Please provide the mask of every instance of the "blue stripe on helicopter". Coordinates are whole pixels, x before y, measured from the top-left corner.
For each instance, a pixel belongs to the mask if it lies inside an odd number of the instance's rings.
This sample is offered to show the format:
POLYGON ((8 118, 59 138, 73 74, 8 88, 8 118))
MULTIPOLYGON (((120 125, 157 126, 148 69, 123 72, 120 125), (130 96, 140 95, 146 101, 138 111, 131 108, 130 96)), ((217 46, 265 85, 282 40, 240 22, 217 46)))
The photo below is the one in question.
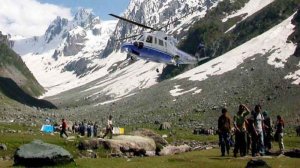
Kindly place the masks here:
POLYGON ((141 59, 149 60, 161 63, 172 63, 173 56, 170 55, 163 51, 159 50, 156 49, 148 46, 144 46, 142 49, 138 49, 138 47, 137 47, 132 44, 126 44, 122 46, 122 48, 123 50, 127 48, 130 52, 135 52, 139 53, 138 57, 143 58, 141 59))

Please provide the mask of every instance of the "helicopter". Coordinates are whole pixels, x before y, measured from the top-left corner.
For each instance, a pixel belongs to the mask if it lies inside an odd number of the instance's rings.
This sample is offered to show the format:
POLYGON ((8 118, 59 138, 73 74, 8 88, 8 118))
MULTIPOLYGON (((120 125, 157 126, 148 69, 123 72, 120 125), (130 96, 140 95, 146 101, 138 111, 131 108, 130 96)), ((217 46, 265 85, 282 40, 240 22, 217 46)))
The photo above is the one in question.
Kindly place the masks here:
POLYGON ((140 23, 118 16, 114 14, 109 14, 109 15, 119 19, 149 30, 149 32, 144 32, 138 35, 135 35, 121 39, 119 40, 121 41, 134 38, 134 41, 126 42, 121 45, 121 52, 127 52, 132 60, 137 60, 137 58, 149 61, 171 65, 179 66, 181 64, 196 64, 201 61, 210 58, 205 56, 200 57, 200 56, 196 54, 196 57, 189 54, 181 50, 176 47, 178 44, 178 40, 161 30, 170 24, 163 26, 160 28, 156 28, 150 27, 140 23))

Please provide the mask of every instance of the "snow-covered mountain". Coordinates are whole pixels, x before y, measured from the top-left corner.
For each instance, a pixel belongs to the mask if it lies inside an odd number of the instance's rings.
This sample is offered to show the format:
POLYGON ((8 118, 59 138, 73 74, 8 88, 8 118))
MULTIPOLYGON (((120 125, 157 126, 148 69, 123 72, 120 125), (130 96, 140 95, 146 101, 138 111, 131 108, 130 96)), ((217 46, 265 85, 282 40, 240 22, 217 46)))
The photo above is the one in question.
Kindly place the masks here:
MULTIPOLYGON (((40 37, 35 37, 28 39, 23 39, 15 40, 14 50, 21 55, 26 64, 31 70, 38 80, 48 91, 44 96, 49 96, 57 94, 85 84, 103 77, 104 82, 100 82, 101 85, 96 84, 95 88, 104 87, 103 92, 111 97, 121 97, 126 95, 136 89, 141 89, 149 87, 157 83, 158 74, 155 69, 163 69, 163 64, 149 63, 140 60, 132 64, 126 61, 127 55, 119 52, 118 47, 121 43, 111 40, 124 37, 130 34, 143 31, 139 27, 120 21, 107 21, 103 22, 89 10, 82 9, 74 16, 73 20, 69 20, 59 17, 51 23, 44 35, 40 37), (111 50, 113 45, 114 52, 106 52, 103 50, 111 50), (123 87, 116 90, 115 85, 123 87), (128 78, 132 80, 129 85, 128 78)), ((171 25, 176 27, 174 31, 182 32, 187 30, 197 18, 203 17, 208 9, 217 3, 217 0, 192 0, 188 1, 176 0, 159 1, 155 0, 144 1, 138 0, 132 0, 129 5, 125 13, 125 17, 143 23, 157 27, 182 17, 182 19, 171 25)))
POLYGON ((15 39, 13 48, 17 53, 21 55, 26 64, 30 69, 41 84, 49 91, 48 94, 55 94, 65 90, 73 88, 90 81, 94 79, 87 77, 93 72, 100 68, 98 63, 99 61, 99 56, 105 47, 108 39, 113 31, 117 22, 113 20, 111 21, 100 21, 100 18, 94 15, 91 10, 84 9, 80 9, 74 16, 73 20, 68 20, 64 18, 57 17, 49 26, 44 35, 39 37, 34 37, 27 39, 15 39), (54 88, 53 92, 50 91, 54 88))

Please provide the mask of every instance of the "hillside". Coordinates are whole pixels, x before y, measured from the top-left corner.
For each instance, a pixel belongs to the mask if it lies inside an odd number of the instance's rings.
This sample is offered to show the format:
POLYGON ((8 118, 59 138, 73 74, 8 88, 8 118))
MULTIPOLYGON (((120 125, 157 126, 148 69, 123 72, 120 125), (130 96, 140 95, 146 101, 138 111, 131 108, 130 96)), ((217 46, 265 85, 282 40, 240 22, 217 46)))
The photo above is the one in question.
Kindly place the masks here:
MULTIPOLYGON (((232 116, 240 103, 245 103, 251 107, 259 103, 263 105, 264 110, 269 111, 271 116, 280 114, 292 125, 299 116, 300 107, 298 102, 300 93, 299 82, 299 57, 292 56, 297 46, 289 40, 289 36, 294 33, 296 28, 292 23, 293 18, 299 15, 292 15, 285 20, 264 33, 256 37, 220 56, 206 63, 188 71, 170 80, 166 80, 147 89, 141 90, 122 98, 118 98, 107 101, 99 94, 97 99, 91 98, 87 96, 96 92, 92 90, 88 91, 84 91, 88 85, 51 98, 49 98, 55 102, 63 103, 61 107, 68 106, 69 110, 68 114, 74 114, 83 118, 93 118, 93 120, 103 121, 108 114, 113 114, 117 125, 146 124, 144 123, 153 124, 159 122, 169 121, 180 127, 193 128, 198 125, 215 126, 216 122, 216 118, 220 113, 220 108, 226 106, 230 111, 232 116)), ((94 86, 96 82, 89 85, 94 86)))
MULTIPOLYGON (((62 109, 52 112, 59 112, 75 118, 87 118, 102 121, 108 113, 113 114, 118 125, 129 125, 135 123, 150 123, 168 121, 187 127, 193 127, 200 124, 215 125, 215 117, 219 115, 220 108, 226 106, 234 113, 239 103, 245 103, 251 106, 260 103, 273 115, 281 113, 288 118, 299 112, 299 104, 295 101, 299 99, 299 88, 297 83, 299 79, 298 57, 291 56, 296 51, 297 35, 298 28, 292 24, 298 25, 293 15, 297 10, 297 0, 281 1, 283 0, 267 1, 260 0, 242 1, 225 1, 220 2, 207 11, 207 15, 199 17, 200 21, 195 23, 187 33, 186 40, 182 40, 181 47, 187 51, 201 41, 200 37, 205 39, 212 50, 207 51, 213 58, 196 67, 188 67, 174 73, 170 71, 164 74, 170 74, 161 82, 156 81, 162 73, 157 73, 155 69, 167 69, 165 65, 142 61, 130 62, 125 55, 116 51, 104 58, 95 60, 99 69, 89 72, 86 76, 72 82, 67 82, 55 88, 66 90, 63 92, 53 91, 46 97, 62 109), (174 78, 170 77, 184 71, 186 72, 174 78), (228 9, 228 4, 233 6, 228 9), (213 56, 212 53, 218 53, 213 56)), ((32 52, 30 55, 24 57, 28 61, 36 59, 32 52)), ((117 27, 125 30, 126 26, 120 23, 117 27)), ((71 58, 62 55, 59 59, 63 60, 71 58)), ((137 11, 132 9, 133 13, 137 11)), ((66 80, 68 76, 64 76, 66 80)))
POLYGON ((45 90, 43 88, 37 81, 32 74, 20 57, 14 51, 9 48, 10 43, 5 35, 0 34, 0 40, 1 38, 0 45, 0 92, 2 101, 1 102, 1 106, 6 107, 13 106, 14 102, 10 100, 14 100, 18 102, 29 106, 44 107, 55 107, 51 103, 41 100, 34 98, 43 94, 45 90))
MULTIPOLYGON (((205 55, 213 58, 217 57, 242 44, 254 37, 263 33, 284 20, 295 12, 296 12, 300 0, 261 0, 237 1, 223 0, 225 1, 220 2, 218 6, 207 13, 204 18, 195 23, 189 31, 187 37, 181 43, 180 48, 193 55, 197 49, 198 44, 201 43, 205 45, 205 55)), ((162 80, 173 77, 193 67, 184 65, 179 67, 169 66, 165 68, 160 78, 162 80)))

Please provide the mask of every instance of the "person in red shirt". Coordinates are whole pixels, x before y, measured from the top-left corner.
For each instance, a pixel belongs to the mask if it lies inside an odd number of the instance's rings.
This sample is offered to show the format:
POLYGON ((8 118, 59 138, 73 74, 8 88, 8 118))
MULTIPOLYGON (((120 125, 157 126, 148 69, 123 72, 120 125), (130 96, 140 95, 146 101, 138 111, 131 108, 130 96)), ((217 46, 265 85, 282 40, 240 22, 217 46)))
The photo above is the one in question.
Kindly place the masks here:
POLYGON ((64 118, 63 120, 62 118, 62 128, 60 134, 60 138, 61 136, 62 138, 64 133, 67 138, 68 136, 66 132, 67 126, 67 125, 64 118))

